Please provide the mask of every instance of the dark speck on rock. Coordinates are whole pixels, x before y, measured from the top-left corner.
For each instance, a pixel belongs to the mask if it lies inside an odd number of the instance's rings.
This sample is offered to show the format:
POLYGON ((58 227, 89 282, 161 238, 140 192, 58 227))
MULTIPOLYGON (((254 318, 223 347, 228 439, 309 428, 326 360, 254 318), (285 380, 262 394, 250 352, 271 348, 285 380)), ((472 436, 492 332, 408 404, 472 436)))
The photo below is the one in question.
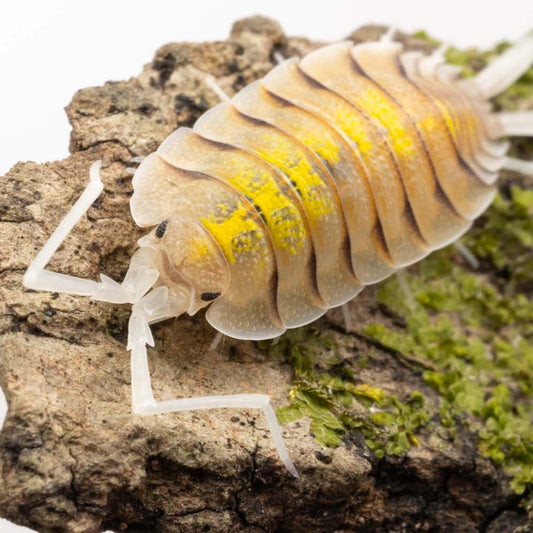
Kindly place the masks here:
POLYGON ((316 458, 321 462, 324 464, 330 464, 332 461, 332 457, 329 455, 323 454, 323 453, 319 451, 315 453, 316 458))
POLYGON ((138 107, 137 111, 138 111, 142 114, 148 117, 150 117, 157 109, 156 107, 149 103, 143 103, 142 105, 138 107))
POLYGON ((152 66, 154 70, 158 71, 159 73, 158 87, 163 88, 170 77, 174 69, 176 62, 176 58, 171 54, 169 53, 164 56, 154 61, 152 66))

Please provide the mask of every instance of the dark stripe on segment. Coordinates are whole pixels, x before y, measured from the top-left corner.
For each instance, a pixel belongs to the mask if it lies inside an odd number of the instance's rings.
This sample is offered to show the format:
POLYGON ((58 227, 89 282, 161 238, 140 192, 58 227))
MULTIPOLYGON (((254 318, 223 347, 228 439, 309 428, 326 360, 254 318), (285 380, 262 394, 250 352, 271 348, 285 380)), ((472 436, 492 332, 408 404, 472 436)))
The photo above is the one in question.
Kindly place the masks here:
POLYGON ((377 247, 380 248, 388 262, 393 265, 394 263, 393 259, 390 254, 386 241, 381 221, 378 214, 377 218, 376 223, 373 229, 372 234, 374 238, 374 242, 377 247))
POLYGON ((458 162, 460 166, 464 169, 467 175, 472 176, 472 179, 480 184, 485 188, 488 189, 494 189, 494 184, 492 185, 487 184, 487 183, 482 181, 477 175, 470 167, 467 162, 463 159, 463 157, 459 155, 458 158, 458 162))
MULTIPOLYGON (((399 102, 381 85, 365 72, 361 66, 354 57, 350 53, 351 62, 356 72, 367 79, 371 83, 384 93, 389 99, 397 105, 399 111, 405 116, 416 132, 418 140, 419 140, 429 163, 435 184, 436 198, 452 211, 458 218, 465 220, 458 212, 456 208, 448 197, 440 184, 437 173, 432 160, 431 155, 422 134, 419 130, 416 123, 399 102)), ((405 72, 402 66, 398 63, 407 82, 416 89, 410 80, 405 76, 405 72)), ((417 220, 411 208, 411 215, 415 221, 417 220)), ((433 101, 430 105, 434 106, 433 101)), ((425 95, 421 94, 422 98, 425 95)))
POLYGON ((406 220, 411 229, 421 240, 424 243, 428 246, 428 249, 431 249, 430 245, 429 245, 422 235, 417 221, 414 212, 410 203, 406 197, 404 215, 406 220))
MULTIPOLYGON (((345 260, 353 277, 361 284, 353 269, 351 254, 351 248, 348 228, 341 197, 334 178, 328 169, 328 165, 313 150, 300 140, 286 130, 279 127, 275 124, 256 118, 241 112, 236 109, 239 114, 251 122, 260 125, 266 126, 275 129, 290 140, 296 146, 309 158, 310 162, 313 162, 313 157, 317 162, 324 174, 324 185, 331 188, 333 195, 337 202, 339 218, 344 224, 345 230, 345 239, 342 245, 342 252, 345 256, 345 260)), ((290 180, 293 187, 300 197, 303 195, 294 181, 290 180)), ((288 107, 296 107, 292 103, 284 101, 288 107)), ((279 101, 284 99, 276 98, 279 101)), ((321 176, 317 174, 320 178, 322 180, 321 176)), ((303 109, 302 112, 307 112, 303 109)))
MULTIPOLYGON (((442 120, 446 127, 446 130, 453 146, 455 154, 458 159, 461 157, 459 153, 456 145, 454 141, 453 136, 443 115, 441 111, 437 105, 433 102, 432 98, 428 95, 414 83, 411 80, 408 76, 400 60, 399 55, 394 58, 398 69, 401 75, 416 91, 420 93, 421 97, 426 99, 432 106, 436 110, 438 115, 441 116, 442 120)), ((434 174, 436 178, 436 173, 430 156, 430 162, 434 170, 434 174)), ((425 143, 424 144, 424 148, 427 150, 425 143)))
MULTIPOLYGON (((337 97, 343 100, 348 105, 356 109, 364 118, 372 128, 377 129, 372 122, 372 120, 365 111, 356 106, 342 95, 331 90, 327 87, 307 74, 298 66, 299 73, 305 78, 307 82, 315 88, 332 93, 337 97)), ((400 178, 400 183, 405 199, 406 205, 409 205, 409 209, 412 214, 412 209, 410 205, 409 200, 405 186, 401 178, 401 174, 395 157, 388 143, 384 143, 384 147, 389 153, 391 157, 391 160, 400 178)), ((380 217, 379 211, 377 210, 377 216, 382 237, 383 248, 388 257, 392 259, 388 245, 387 245, 380 217)), ((417 224, 413 227, 415 234, 423 246, 428 247, 430 246, 423 237, 417 224)), ((407 222, 411 226, 410 221, 406 217, 407 222)), ((325 122, 331 123, 324 117, 325 122)), ((334 128, 337 125, 332 124, 334 128)))
MULTIPOLYGON (((165 163, 193 178, 212 180, 233 193, 238 197, 238 201, 245 207, 248 216, 256 212, 251 202, 239 191, 226 182, 208 174, 203 172, 187 170, 171 165, 165 161, 165 163)), ((254 220, 261 228, 268 244, 269 250, 272 256, 274 266, 272 278, 276 279, 276 283, 272 286, 273 280, 270 281, 271 287, 275 287, 269 292, 272 292, 271 300, 274 304, 273 309, 274 307, 278 320, 282 323, 279 313, 277 303, 277 265, 275 259, 275 248, 269 231, 264 220, 259 216, 254 220)), ((226 257, 216 238, 211 233, 208 228, 205 228, 219 248, 221 254, 226 257)))
MULTIPOLYGON (((265 161, 258 156, 251 152, 246 151, 240 148, 225 142, 217 141, 207 138, 197 133, 195 134, 202 138, 202 141, 218 150, 223 150, 228 152, 241 153, 252 159, 258 164, 266 168, 268 172, 277 174, 284 181, 288 183, 288 181, 283 173, 276 167, 265 161)), ((246 198, 249 203, 261 217, 266 224, 265 216, 260 207, 253 202, 252 199, 245 195, 232 185, 221 178, 210 176, 209 177, 218 181, 221 181, 241 195, 246 198)), ((307 230, 310 236, 310 231, 304 209, 297 201, 294 206, 298 207, 304 222, 307 226, 307 230)), ((301 196, 300 192, 291 181, 292 188, 297 192, 299 197, 301 196)), ((280 189, 282 193, 284 191, 280 189)))
MULTIPOLYGON (((408 78, 399 57, 396 58, 399 67, 403 75, 409 83, 415 87, 430 103, 437 111, 441 117, 446 127, 446 131, 456 154, 458 162, 468 175, 473 176, 475 181, 477 181, 487 188, 492 188, 486 182, 482 180, 463 157, 459 151, 451 131, 447 122, 444 118, 440 109, 433 101, 430 94, 427 94, 425 90, 421 89, 408 78)), ((466 104, 470 107, 470 100, 457 88, 451 87, 466 104)), ((461 123, 460 115, 457 120, 465 132, 464 135, 469 136, 467 129, 461 123)), ((488 173, 494 173, 477 161, 476 164, 488 173)), ((483 122, 479 122, 479 127, 482 131, 484 128, 483 122)), ((445 99, 441 99, 446 108, 449 109, 445 99)), ((450 114, 455 114, 452 107, 450 114)), ((471 109, 472 114, 475 115, 475 110, 471 109)), ((478 147, 482 150, 482 144, 478 147)))
MULTIPOLYGON (((263 120, 255 118, 240 112, 237 108, 234 108, 235 112, 244 119, 255 125, 275 129, 280 134, 292 140, 304 153, 310 150, 298 140, 291 136, 286 132, 271 124, 263 120)), ((286 181, 290 183, 293 189, 301 200, 302 194, 295 181, 289 178, 284 171, 272 163, 269 162, 254 154, 253 151, 245 152, 258 158, 277 172, 285 177, 286 181)), ((333 190, 333 192, 339 200, 340 211, 342 212, 342 206, 340 203, 340 197, 337 189, 331 176, 326 168, 324 168, 325 172, 329 179, 325 181, 325 185, 330 184, 333 190)), ((302 215, 309 225, 308 214, 304 206, 302 206, 302 215)))
POLYGON ((270 97, 278 103, 283 106, 288 108, 292 107, 296 107, 301 110, 308 113, 310 112, 299 107, 295 104, 276 94, 267 89, 263 84, 261 87, 268 95, 270 97))
MULTIPOLYGON (((321 176, 317 171, 313 170, 321 181, 323 182, 323 186, 331 191, 332 200, 336 205, 336 211, 338 215, 339 221, 343 223, 345 238, 349 238, 348 228, 344 217, 343 208, 339 193, 335 181, 318 156, 308 147, 303 143, 285 131, 274 125, 260 119, 244 114, 234 107, 235 112, 243 118, 253 124, 273 129, 279 134, 285 137, 291 142, 304 154, 310 165, 315 164, 323 175, 321 176)), ((356 282, 361 283, 355 274, 350 255, 345 263, 349 272, 356 282)), ((289 180, 297 193, 301 198, 302 194, 294 182, 289 180)), ((279 172, 285 174, 281 169, 272 164, 279 172)), ((304 210, 305 218, 309 216, 304 205, 304 210)), ((315 250, 315 245, 313 242, 313 250, 315 250)))

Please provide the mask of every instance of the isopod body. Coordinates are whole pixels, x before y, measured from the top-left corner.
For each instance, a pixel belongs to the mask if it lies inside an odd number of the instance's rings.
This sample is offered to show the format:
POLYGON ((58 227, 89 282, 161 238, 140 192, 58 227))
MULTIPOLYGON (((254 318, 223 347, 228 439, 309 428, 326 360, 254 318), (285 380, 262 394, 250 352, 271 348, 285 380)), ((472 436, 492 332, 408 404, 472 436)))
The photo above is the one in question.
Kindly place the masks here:
POLYGON ((191 129, 181 127, 168 137, 154 154, 144 160, 135 174, 131 210, 139 226, 167 225, 163 236, 152 233, 140 243, 158 252, 162 282, 171 288, 175 283, 190 294, 190 313, 210 303, 206 318, 219 331, 236 338, 261 339, 279 336, 284 330, 309 323, 329 309, 351 300, 367 284, 374 283, 460 237, 491 202, 495 192, 493 184, 504 161, 506 144, 493 139, 485 100, 457 82, 458 75, 421 54, 405 53, 399 43, 385 42, 358 44, 343 42, 317 50, 300 61, 292 58, 275 67, 268 75, 205 113, 191 129), (203 293, 220 294, 212 303, 201 298, 203 293))
POLYGON ((128 335, 131 364, 132 411, 143 415, 211 408, 258 408, 264 412, 278 455, 292 475, 297 476, 268 396, 259 393, 155 400, 151 385, 146 345, 154 346, 150 324, 209 306, 205 317, 220 332, 239 339, 266 339, 315 320, 329 309, 353 299, 365 285, 377 282, 461 236, 492 201, 499 170, 505 168, 533 175, 533 164, 506 157, 508 143, 501 140, 504 136, 533 135, 533 112, 492 113, 488 100, 511 84, 533 61, 533 35, 516 44, 472 79, 462 81, 456 69, 445 64, 439 52, 429 56, 403 50, 402 45, 389 39, 356 45, 346 41, 317 50, 301 60, 290 59, 275 67, 268 75, 205 113, 191 129, 181 128, 172 133, 157 150, 142 161, 133 178, 132 215, 139 226, 154 228, 141 240, 124 279, 120 284, 101 274, 100 283, 46 270, 44 266, 102 190, 99 169, 101 162, 93 163, 90 183, 31 264, 23 279, 27 288, 85 295, 106 302, 132 304, 128 335))

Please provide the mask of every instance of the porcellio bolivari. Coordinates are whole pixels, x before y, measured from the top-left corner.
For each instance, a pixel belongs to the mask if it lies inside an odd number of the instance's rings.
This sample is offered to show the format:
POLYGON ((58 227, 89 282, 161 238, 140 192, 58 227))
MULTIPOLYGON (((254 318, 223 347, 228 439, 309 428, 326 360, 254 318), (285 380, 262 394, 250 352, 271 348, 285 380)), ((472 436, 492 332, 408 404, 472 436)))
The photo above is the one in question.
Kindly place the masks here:
POLYGON ((192 128, 179 128, 164 141, 156 152, 143 159, 133 178, 132 215, 138 226, 154 228, 141 240, 122 284, 102 275, 99 283, 44 270, 45 265, 71 229, 101 192, 98 161, 92 166, 90 184, 35 259, 24 277, 25 287, 90 296, 101 301, 133 304, 129 327, 128 347, 132 356, 132 411, 144 415, 175 411, 227 407, 261 408, 265 413, 277 451, 290 472, 296 475, 267 395, 249 394, 156 401, 153 396, 148 368, 146 344, 154 346, 149 324, 209 306, 205 317, 216 330, 233 338, 258 340, 278 337, 288 328, 302 326, 354 298, 365 285, 375 283, 457 239, 488 206, 495 194, 495 183, 502 167, 533 174, 532 164, 507 157, 508 143, 501 138, 512 135, 533 135, 533 111, 493 114, 488 100, 511 84, 533 62, 533 36, 524 38, 472 79, 462 80, 457 69, 446 64, 439 52, 429 56, 407 51, 389 35, 380 42, 357 44, 343 42, 321 48, 300 60, 293 58, 282 62, 268 74, 204 114, 192 128))

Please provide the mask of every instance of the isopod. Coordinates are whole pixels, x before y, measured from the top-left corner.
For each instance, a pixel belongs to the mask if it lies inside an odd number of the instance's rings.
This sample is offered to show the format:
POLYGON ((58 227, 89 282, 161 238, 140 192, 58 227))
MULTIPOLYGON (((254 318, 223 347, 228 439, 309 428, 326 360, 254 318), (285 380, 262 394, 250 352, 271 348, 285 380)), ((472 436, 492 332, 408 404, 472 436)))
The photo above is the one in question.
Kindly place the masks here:
POLYGON ((317 50, 300 60, 293 58, 283 61, 267 75, 206 112, 192 128, 178 128, 155 152, 142 160, 133 178, 132 215, 137 225, 153 229, 139 241, 125 278, 120 284, 101 274, 100 283, 44 270, 51 256, 102 190, 98 161, 91 168, 89 185, 29 267, 23 279, 27 288, 90 296, 94 300, 132 304, 127 348, 131 351, 132 411, 143 415, 186 410, 216 408, 258 408, 264 411, 280 459, 294 476, 298 474, 291 461, 268 396, 251 394, 155 401, 151 387, 146 345, 154 346, 149 324, 209 306, 205 317, 218 332, 239 339, 269 339, 319 318, 330 307, 341 306, 356 296, 365 285, 375 283, 457 239, 490 204, 500 170, 505 168, 533 175, 533 163, 507 158, 508 143, 502 138, 515 135, 533 136, 533 111, 492 113, 489 100, 516 80, 533 61, 533 35, 522 39, 472 79, 461 79, 458 69, 445 64, 441 49, 431 55, 405 51, 389 32, 381 41, 356 45, 343 41, 317 50))

